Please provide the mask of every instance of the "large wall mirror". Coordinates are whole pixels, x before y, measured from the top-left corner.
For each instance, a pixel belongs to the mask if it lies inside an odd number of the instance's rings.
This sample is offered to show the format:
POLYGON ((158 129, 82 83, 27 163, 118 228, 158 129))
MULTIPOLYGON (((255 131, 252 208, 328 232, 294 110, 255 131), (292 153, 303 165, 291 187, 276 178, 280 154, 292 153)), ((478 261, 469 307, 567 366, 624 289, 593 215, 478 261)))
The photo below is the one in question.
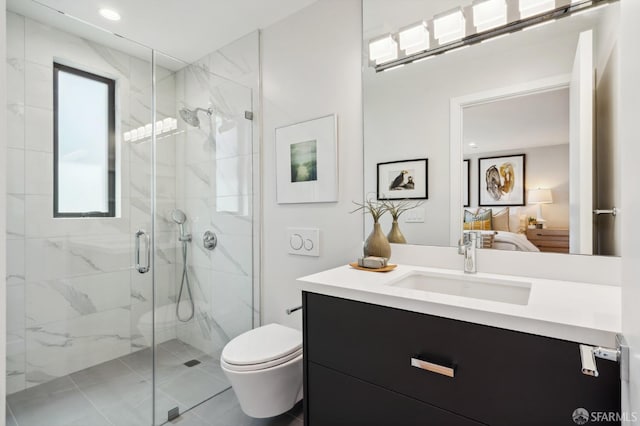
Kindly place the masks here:
MULTIPOLYGON (((425 34, 432 48, 439 45, 434 33, 433 19, 458 7, 466 18, 466 29, 473 28, 473 6, 480 2, 453 0, 363 0, 363 70, 365 199, 393 199, 416 198, 420 205, 400 217, 399 226, 408 244, 454 246, 466 229, 480 231, 486 249, 607 255, 620 255, 620 207, 620 153, 617 128, 619 59, 617 46, 619 3, 561 0, 544 2, 557 12, 566 4, 567 11, 579 2, 584 9, 528 22, 504 32, 465 44, 465 37, 454 47, 404 61, 399 33, 424 20, 425 34), (385 71, 383 59, 371 59, 370 44, 390 36, 401 55, 394 55, 385 71), (425 176, 415 160, 426 159, 426 195, 417 191, 425 176)), ((524 6, 517 0, 488 2, 505 6, 510 22, 524 6)), ((384 231, 391 229, 391 217, 386 214, 381 221, 384 231)), ((373 226, 367 217, 365 238, 373 226)))

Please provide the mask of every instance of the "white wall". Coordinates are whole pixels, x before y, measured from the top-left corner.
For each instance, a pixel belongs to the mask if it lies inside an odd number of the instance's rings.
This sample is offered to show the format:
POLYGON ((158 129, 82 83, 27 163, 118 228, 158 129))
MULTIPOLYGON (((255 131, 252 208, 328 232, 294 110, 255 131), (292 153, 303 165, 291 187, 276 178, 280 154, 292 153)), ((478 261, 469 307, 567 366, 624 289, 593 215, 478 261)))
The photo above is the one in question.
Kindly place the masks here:
MULTIPOLYGON (((495 152, 464 156, 464 158, 470 160, 470 206, 478 206, 478 158, 505 155, 526 154, 525 173, 525 203, 527 198, 526 190, 538 188, 547 188, 552 190, 553 203, 542 205, 542 213, 548 227, 553 228, 569 228, 569 144, 551 146, 495 152)), ((537 208, 534 204, 517 208, 512 207, 513 211, 517 209, 520 215, 537 216, 537 208)), ((494 214, 501 207, 494 207, 494 214)))
MULTIPOLYGON (((0 285, 0 401, 5 401, 6 393, 6 384, 4 379, 6 372, 6 285, 0 285)), ((6 277, 6 210, 6 173, 0 173, 0 277, 6 277)), ((0 31, 0 105, 6 105, 6 24, 0 31)), ((6 114, 0 114, 0 170, 6 170, 6 114)), ((6 4, 5 0, 0 0, 0 22, 6 22, 6 4)), ((0 406, 0 425, 5 425, 5 405, 3 402, 0 406)))
MULTIPOLYGON (((622 223, 622 306, 623 332, 631 348, 632 353, 630 365, 631 381, 629 387, 623 382, 623 407, 640 415, 640 310, 638 306, 640 300, 640 229, 637 224, 640 213, 640 169, 637 162, 640 157, 640 145, 638 141, 638 114, 640 114, 640 85, 637 80, 640 73, 640 56, 638 52, 638 40, 640 40, 640 3, 636 0, 621 0, 621 32, 619 45, 621 70, 620 129, 620 136, 622 148, 622 187, 623 199, 621 219, 622 223)), ((635 424, 640 424, 640 420, 635 424)))
POLYGON ((361 9, 359 0, 322 0, 264 30, 262 42, 263 110, 263 207, 262 288, 263 323, 277 322, 301 328, 301 312, 287 316, 284 309, 301 304, 300 292, 296 289, 295 278, 340 265, 353 260, 361 253, 362 235, 362 216, 348 213, 353 209, 352 201, 362 201, 361 62, 361 9), (280 205, 276 203, 275 128, 332 113, 338 114, 339 176, 339 203, 280 205), (291 226, 320 228, 320 257, 301 257, 287 254, 286 228, 291 226))

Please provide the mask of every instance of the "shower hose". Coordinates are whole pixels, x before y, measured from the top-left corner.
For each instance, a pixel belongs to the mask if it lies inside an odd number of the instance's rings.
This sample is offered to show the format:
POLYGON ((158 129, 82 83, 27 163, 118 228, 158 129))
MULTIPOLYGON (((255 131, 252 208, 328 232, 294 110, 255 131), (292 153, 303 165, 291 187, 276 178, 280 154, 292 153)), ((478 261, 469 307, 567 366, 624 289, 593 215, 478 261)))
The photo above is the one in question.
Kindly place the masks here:
POLYGON ((193 319, 195 312, 195 308, 190 284, 189 279, 187 267, 187 259, 188 241, 182 241, 182 251, 183 269, 179 293, 176 303, 176 316, 180 322, 187 322, 193 319), (191 310, 190 315, 186 318, 181 318, 179 310, 180 304, 182 297, 185 284, 188 293, 191 310))

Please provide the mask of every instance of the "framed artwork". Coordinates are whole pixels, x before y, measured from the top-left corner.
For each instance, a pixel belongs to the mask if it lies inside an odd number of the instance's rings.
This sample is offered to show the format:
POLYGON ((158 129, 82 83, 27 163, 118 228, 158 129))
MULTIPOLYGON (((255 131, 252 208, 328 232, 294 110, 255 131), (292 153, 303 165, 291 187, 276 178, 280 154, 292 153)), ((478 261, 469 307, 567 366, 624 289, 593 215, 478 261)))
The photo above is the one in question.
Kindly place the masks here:
POLYGON ((377 165, 377 199, 382 200, 405 199, 428 199, 428 158, 420 159, 379 163, 377 165))
POLYGON ((276 155, 277 204, 295 203, 307 203, 338 202, 337 131, 337 116, 334 114, 275 129, 276 155))
POLYGON ((494 157, 480 158, 478 161, 478 180, 479 206, 525 206, 525 154, 514 155, 494 157))
POLYGON ((470 207, 470 160, 463 160, 463 176, 462 181, 463 189, 462 193, 463 199, 463 207, 470 207))

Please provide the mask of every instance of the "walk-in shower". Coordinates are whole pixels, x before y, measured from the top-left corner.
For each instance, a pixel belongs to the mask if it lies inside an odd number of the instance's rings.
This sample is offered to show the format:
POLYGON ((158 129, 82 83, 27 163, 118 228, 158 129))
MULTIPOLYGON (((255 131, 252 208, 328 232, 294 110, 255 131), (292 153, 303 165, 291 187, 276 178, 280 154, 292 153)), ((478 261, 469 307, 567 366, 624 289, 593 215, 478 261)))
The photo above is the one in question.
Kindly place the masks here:
POLYGON ((188 245, 192 240, 191 234, 186 233, 184 225, 187 219, 186 215, 181 209, 175 209, 172 213, 172 220, 179 226, 180 234, 178 239, 181 243, 182 257, 182 271, 178 296, 176 302, 176 316, 179 321, 184 322, 190 321, 195 316, 195 307, 191 285, 189 279, 187 258, 188 254, 188 245), (180 307, 185 287, 188 294, 188 298, 190 309, 190 314, 186 317, 181 317, 180 312, 180 307))
MULTIPOLYGON (((254 316, 254 253, 252 168, 254 135, 252 121, 243 118, 244 111, 250 111, 258 80, 251 87, 238 83, 246 74, 232 74, 213 52, 191 65, 67 16, 37 3, 17 0, 14 5, 30 4, 29 8, 7 13, 7 87, 7 122, 14 131, 7 139, 7 191, 7 424, 61 426, 75 425, 159 426, 179 411, 188 423, 208 423, 195 418, 194 408, 230 387, 220 367, 219 353, 229 340, 251 328, 254 316), (83 127, 61 134, 54 101, 80 112, 98 104, 105 113, 67 123, 83 127), (54 62, 77 69, 74 91, 56 91, 51 72, 54 62), (62 192, 71 193, 85 217, 54 218, 54 201, 62 192), (109 216, 98 215, 83 193, 115 205, 109 216), (82 89, 99 78, 116 81, 112 94, 101 86, 91 92, 82 89), (235 126, 223 135, 216 127, 228 116, 235 126), (115 166, 109 168, 98 154, 108 152, 115 166), (215 242, 212 232, 218 233, 221 245, 210 251, 215 242), (136 255, 145 267, 134 268, 136 255), (219 149, 211 142, 218 137, 219 149), (114 191, 108 190, 112 178, 114 191)), ((242 41, 225 47, 225 54, 246 59, 249 69, 259 71, 259 36, 257 32, 242 41)))

